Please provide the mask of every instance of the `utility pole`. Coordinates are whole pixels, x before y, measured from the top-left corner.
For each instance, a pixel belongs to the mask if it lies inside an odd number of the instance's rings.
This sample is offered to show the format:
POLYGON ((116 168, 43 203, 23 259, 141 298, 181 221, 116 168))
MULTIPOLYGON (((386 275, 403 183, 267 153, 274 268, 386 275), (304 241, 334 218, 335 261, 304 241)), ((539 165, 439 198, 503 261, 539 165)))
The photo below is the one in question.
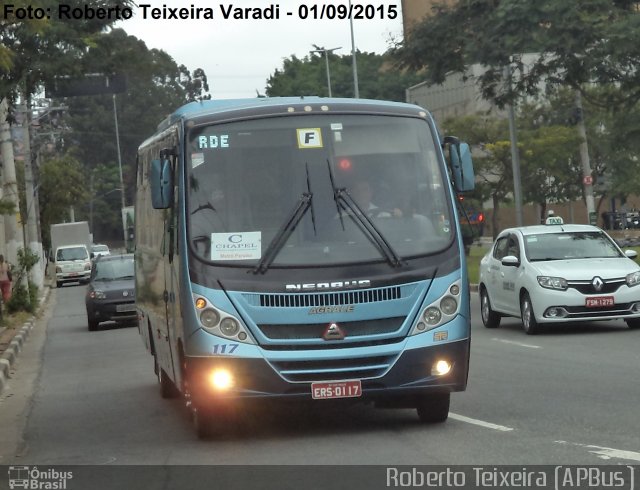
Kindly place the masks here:
POLYGON ((577 126, 578 133, 581 141, 579 147, 580 155, 583 171, 583 181, 586 205, 587 209, 587 215, 588 223, 594 225, 597 223, 593 190, 593 180, 588 149, 588 145, 580 90, 575 90, 575 98, 577 126))
MULTIPOLYGON (((520 166, 519 151, 517 145, 517 136, 515 120, 515 110, 512 101, 508 105, 508 117, 510 137, 512 162, 512 167, 514 191, 514 198, 516 214, 516 226, 520 227, 523 226, 523 210, 522 203, 521 180, 520 166)), ((510 90, 511 84, 511 72, 510 67, 508 64, 505 68, 506 80, 510 90)))
MULTIPOLYGON (((119 172, 120 185, 121 195, 121 215, 123 215, 123 211, 125 208, 125 191, 123 179, 122 163, 121 158, 120 142, 118 124, 117 110, 116 101, 116 95, 114 92, 113 96, 113 105, 115 124, 115 128, 118 158, 119 172)), ((123 227, 124 241, 125 250, 128 250, 128 236, 126 220, 125 218, 122 218, 123 223, 123 227)))
POLYGON ((29 108, 26 100, 23 99, 19 107, 19 111, 23 114, 22 131, 24 150, 25 194, 26 206, 26 216, 21 219, 26 223, 26 241, 31 252, 41 259, 30 271, 30 279, 40 290, 44 283, 44 273, 42 269, 42 245, 38 239, 38 233, 36 213, 37 207, 34 202, 36 198, 33 177, 33 166, 30 139, 30 131, 31 121, 29 108))
POLYGON ((313 45, 315 49, 309 52, 314 53, 324 53, 326 68, 327 81, 328 91, 328 97, 332 97, 331 81, 328 54, 334 51, 341 49, 341 47, 339 47, 328 49, 323 48, 316 45, 313 45))
MULTIPOLYGON (((357 68, 357 64, 355 42, 354 36, 353 19, 351 15, 349 19, 350 23, 350 27, 352 59, 352 68, 354 84, 354 98, 359 98, 359 86, 357 68)), ((349 12, 352 12, 351 0, 349 0, 349 12)))
POLYGON ((16 212, 5 217, 5 224, 6 260, 13 265, 17 264, 18 258, 17 252, 22 244, 18 234, 17 214, 19 211, 17 186, 13 145, 9 124, 7 120, 9 108, 7 99, 3 99, 0 103, 0 143, 3 162, 3 170, 2 174, 3 184, 3 195, 5 199, 15 205, 16 212))

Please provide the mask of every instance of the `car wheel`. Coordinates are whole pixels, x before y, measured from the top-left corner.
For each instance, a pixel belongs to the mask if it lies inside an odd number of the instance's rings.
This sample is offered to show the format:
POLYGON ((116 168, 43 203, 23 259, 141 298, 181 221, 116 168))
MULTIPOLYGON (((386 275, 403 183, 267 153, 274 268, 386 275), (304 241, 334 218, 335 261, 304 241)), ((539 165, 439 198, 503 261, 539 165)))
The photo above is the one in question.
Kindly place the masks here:
POLYGON ((541 328, 536 320, 534 312, 532 303, 529 295, 525 292, 521 299, 521 312, 523 327, 526 333, 530 335, 534 335, 538 333, 541 328))
POLYGON ((60 281, 56 281, 56 287, 59 288, 62 286, 62 282, 60 281))
POLYGON ((634 319, 629 319, 625 320, 626 324, 627 324, 628 328, 633 330, 640 329, 640 318, 632 318, 634 319))
POLYGON ((98 322, 94 320, 88 320, 88 330, 91 331, 95 331, 97 330, 99 326, 99 322, 98 322))
POLYGON ((445 394, 427 395, 421 397, 416 407, 418 416, 421 422, 426 423, 442 423, 448 418, 450 402, 450 393, 445 394))
POLYGON ((164 369, 160 368, 158 373, 158 377, 160 385, 160 389, 161 397, 166 399, 177 398, 180 394, 178 390, 173 381, 169 378, 164 369))
POLYGON ((482 320, 485 327, 490 328, 495 328, 499 327, 501 319, 501 315, 492 310, 490 300, 487 292, 485 288, 482 288, 480 293, 481 313, 482 320))

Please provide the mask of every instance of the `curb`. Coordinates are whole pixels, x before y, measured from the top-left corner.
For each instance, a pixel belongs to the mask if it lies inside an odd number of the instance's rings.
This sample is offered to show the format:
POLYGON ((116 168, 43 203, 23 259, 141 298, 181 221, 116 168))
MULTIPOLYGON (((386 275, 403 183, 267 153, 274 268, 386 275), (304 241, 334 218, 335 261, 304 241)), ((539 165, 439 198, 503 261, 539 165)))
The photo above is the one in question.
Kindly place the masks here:
MULTIPOLYGON (((32 316, 29 320, 25 322, 16 335, 14 336, 6 350, 0 356, 0 394, 2 393, 5 386, 10 378, 10 370, 22 349, 23 344, 25 343, 34 327, 37 314, 32 316)), ((40 305, 38 313, 44 308, 49 297, 50 291, 50 287, 45 287, 44 293, 40 298, 40 305)))

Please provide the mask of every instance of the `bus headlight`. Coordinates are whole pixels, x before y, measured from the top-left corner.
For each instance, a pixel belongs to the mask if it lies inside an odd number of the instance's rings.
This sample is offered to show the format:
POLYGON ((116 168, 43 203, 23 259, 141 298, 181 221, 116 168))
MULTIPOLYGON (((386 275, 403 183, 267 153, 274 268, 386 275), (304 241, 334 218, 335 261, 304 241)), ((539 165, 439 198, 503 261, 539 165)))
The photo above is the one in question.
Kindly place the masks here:
POLYGON ((200 320, 204 327, 212 329, 218 325, 220 321, 220 316, 217 311, 211 309, 207 309, 202 312, 200 316, 200 320))
POLYGON ((239 331, 239 325, 237 321, 232 318, 228 317, 223 319, 220 325, 220 329, 222 333, 226 336, 231 337, 235 336, 239 331))
POLYGON ((459 312, 460 306, 461 280, 457 280, 449 286, 441 296, 426 306, 417 320, 409 335, 414 335, 431 330, 452 320, 459 312))
POLYGON ((255 343, 242 322, 232 315, 216 307, 205 297, 194 294, 193 298, 195 310, 201 326, 208 333, 229 339, 244 343, 253 344, 255 343))

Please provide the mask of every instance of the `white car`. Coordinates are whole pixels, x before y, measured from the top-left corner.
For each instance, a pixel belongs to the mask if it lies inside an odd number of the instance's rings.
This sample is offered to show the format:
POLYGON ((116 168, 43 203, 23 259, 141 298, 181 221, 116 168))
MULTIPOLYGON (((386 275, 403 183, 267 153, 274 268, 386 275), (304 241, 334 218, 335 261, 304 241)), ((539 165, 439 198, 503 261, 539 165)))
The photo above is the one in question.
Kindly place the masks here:
POLYGON ((597 227, 588 225, 563 224, 561 219, 556 217, 553 224, 513 228, 502 231, 489 251, 481 261, 479 287, 482 321, 487 328, 498 328, 502 316, 521 317, 526 334, 536 334, 541 324, 620 319, 624 319, 630 329, 640 328, 640 266, 633 260, 638 254, 632 250, 622 251, 608 235, 597 227))
POLYGON ((96 244, 91 246, 91 253, 93 254, 93 258, 96 258, 100 256, 106 256, 110 255, 110 251, 107 245, 101 244, 96 244))

